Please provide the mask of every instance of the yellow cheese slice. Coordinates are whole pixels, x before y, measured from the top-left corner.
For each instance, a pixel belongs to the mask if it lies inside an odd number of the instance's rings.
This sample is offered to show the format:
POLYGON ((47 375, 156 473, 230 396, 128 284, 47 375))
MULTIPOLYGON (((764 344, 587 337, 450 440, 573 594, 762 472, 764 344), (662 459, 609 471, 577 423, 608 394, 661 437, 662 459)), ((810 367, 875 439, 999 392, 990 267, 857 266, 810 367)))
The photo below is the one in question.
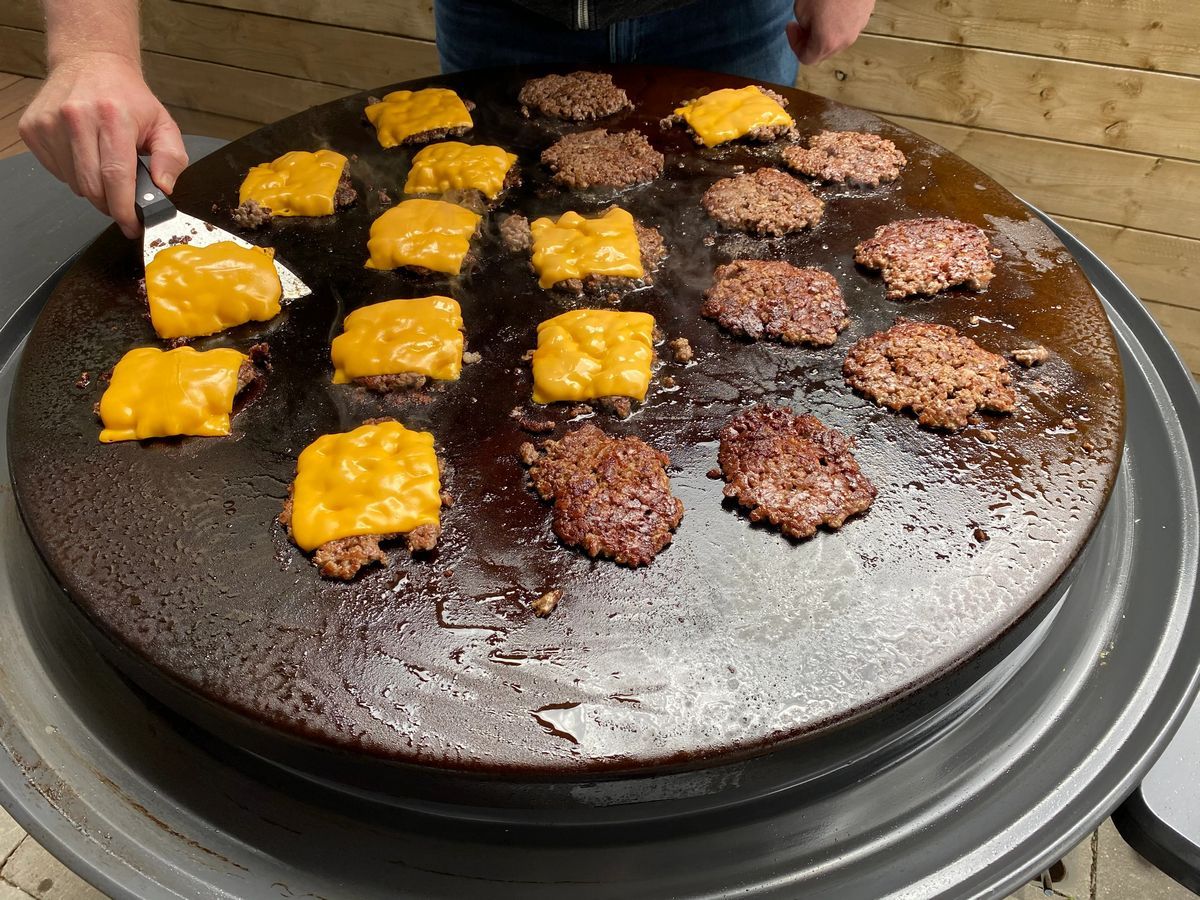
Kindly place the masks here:
POLYGON ((252 200, 270 211, 273 216, 327 216, 335 212, 334 196, 347 161, 344 155, 328 149, 322 149, 315 152, 290 151, 271 162, 253 166, 243 181, 239 193, 239 204, 252 200))
POLYGON ((184 435, 221 436, 230 433, 230 419, 237 390, 238 373, 247 357, 238 351, 224 348, 200 352, 188 346, 167 351, 144 347, 128 351, 114 368, 110 382, 100 400, 99 413, 104 426, 99 438, 104 443, 184 435))
POLYGON ((538 327, 538 345, 533 355, 534 402, 541 404, 563 401, 582 401, 608 396, 626 396, 640 401, 645 397, 651 376, 655 319, 648 313, 585 309, 568 312, 542 322, 538 327))
POLYGON ((368 243, 369 257, 366 268, 388 270, 404 266, 415 266, 452 275, 458 274, 482 216, 460 206, 439 200, 415 199, 403 201, 385 212, 372 223, 368 243))
POLYGON ((452 299, 441 295, 421 298, 390 300, 369 305, 353 311, 344 319, 343 332, 332 341, 331 354, 335 369, 333 383, 346 383, 360 377, 413 373, 440 380, 457 380, 461 373, 463 349, 463 321, 459 304, 452 299))
POLYGON ((389 535, 409 532, 419 526, 439 523, 441 503, 439 469, 431 433, 411 431, 399 423, 390 421, 361 426, 349 432, 323 435, 315 440, 299 456, 294 484, 291 530, 297 546, 309 552, 330 541, 365 534, 389 535))
POLYGON ((543 217, 532 222, 532 262, 542 288, 550 288, 562 281, 591 275, 639 278, 644 275, 640 247, 632 215, 623 209, 614 206, 600 217, 588 219, 574 212, 566 212, 556 220, 543 217))
POLYGON ((280 312, 282 291, 278 273, 273 263, 274 252, 271 248, 243 247, 233 242, 224 241, 200 247, 182 244, 161 249, 146 266, 146 290, 152 325, 158 335, 165 339, 206 336, 246 322, 269 320, 280 312))
POLYGON ((414 136, 428 131, 473 127, 472 117, 465 104, 454 91, 442 88, 428 88, 416 91, 402 90, 389 93, 379 102, 366 106, 365 115, 376 129, 379 142, 384 149, 394 147, 414 136))
POLYGON ((517 160, 517 156, 497 146, 485 145, 469 145, 455 140, 428 145, 414 155, 404 190, 408 194, 443 194, 452 190, 477 190, 490 200, 499 196, 510 169, 517 160))
POLYGON ((794 121, 781 105, 756 86, 751 85, 740 89, 722 89, 704 95, 676 109, 675 113, 683 118, 705 146, 711 147, 743 137, 756 128, 781 125, 792 126, 794 121))

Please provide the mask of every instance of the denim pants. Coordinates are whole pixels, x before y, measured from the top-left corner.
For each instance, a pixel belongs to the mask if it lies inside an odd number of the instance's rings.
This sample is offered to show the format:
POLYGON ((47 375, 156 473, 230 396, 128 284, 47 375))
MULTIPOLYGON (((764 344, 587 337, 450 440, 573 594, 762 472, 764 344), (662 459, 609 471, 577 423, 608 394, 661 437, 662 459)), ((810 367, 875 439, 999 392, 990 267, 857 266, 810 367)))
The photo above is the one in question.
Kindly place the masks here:
POLYGON ((679 66, 730 73, 765 82, 794 85, 799 65, 787 41, 784 25, 793 17, 790 0, 747 0, 738 3, 725 0, 695 0, 681 8, 621 21, 595 31, 573 31, 506 0, 435 0, 437 43, 443 72, 507 65, 637 63, 679 66))

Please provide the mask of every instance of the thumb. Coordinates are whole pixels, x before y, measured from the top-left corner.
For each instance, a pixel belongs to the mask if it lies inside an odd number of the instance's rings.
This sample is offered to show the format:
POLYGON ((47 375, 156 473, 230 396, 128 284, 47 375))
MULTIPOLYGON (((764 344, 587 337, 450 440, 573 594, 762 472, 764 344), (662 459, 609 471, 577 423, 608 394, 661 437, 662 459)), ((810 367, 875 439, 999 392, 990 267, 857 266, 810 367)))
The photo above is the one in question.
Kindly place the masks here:
POLYGON ((150 172, 155 184, 167 194, 172 192, 178 177, 188 164, 188 157, 179 128, 166 110, 162 109, 148 135, 144 144, 144 151, 150 155, 150 172))
POLYGON ((788 41, 795 56, 803 63, 808 52, 809 36, 809 30, 795 21, 791 21, 786 24, 786 32, 788 41))

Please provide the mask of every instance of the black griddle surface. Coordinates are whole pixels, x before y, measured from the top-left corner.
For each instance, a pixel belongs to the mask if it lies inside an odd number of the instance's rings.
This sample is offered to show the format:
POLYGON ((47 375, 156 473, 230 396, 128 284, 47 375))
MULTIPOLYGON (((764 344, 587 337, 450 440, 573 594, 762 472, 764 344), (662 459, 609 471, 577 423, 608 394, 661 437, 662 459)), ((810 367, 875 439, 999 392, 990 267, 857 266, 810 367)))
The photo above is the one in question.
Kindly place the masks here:
POLYGON ((547 183, 536 156, 567 128, 520 117, 514 97, 529 71, 471 73, 412 83, 449 85, 477 104, 471 142, 500 144, 520 155, 525 184, 500 209, 531 215, 598 211, 615 200, 663 233, 670 255, 653 288, 626 297, 621 308, 651 311, 668 336, 686 335, 698 352, 693 366, 664 363, 642 410, 625 422, 598 419, 613 432, 637 434, 671 453, 673 486, 687 508, 675 541, 649 568, 631 571, 559 546, 515 456, 524 435, 508 413, 528 400, 530 381, 521 355, 533 345, 536 323, 564 309, 499 242, 492 214, 479 247, 482 266, 453 283, 363 270, 368 225, 383 209, 374 192, 400 193, 411 152, 381 150, 360 120, 365 94, 305 112, 237 141, 187 170, 175 194, 181 208, 225 228, 245 169, 290 149, 334 148, 350 155, 360 203, 329 221, 288 221, 246 237, 271 246, 315 291, 268 327, 237 329, 199 346, 271 344, 276 368, 264 393, 237 417, 230 439, 100 445, 92 409, 104 386, 74 387, 82 371, 105 372, 132 346, 157 343, 136 295, 140 249, 110 229, 62 279, 30 337, 12 400, 10 456, 21 512, 50 570, 95 625, 179 686, 272 728, 359 753, 459 770, 567 775, 753 754, 880 707, 977 654, 1026 615, 1053 586, 1089 536, 1111 488, 1122 446, 1123 386, 1112 333, 1091 286, 1061 244, 1019 201, 957 157, 895 125, 802 92, 786 91, 803 135, 825 128, 862 128, 891 137, 911 159, 898 184, 868 193, 818 188, 827 205, 824 222, 809 234, 765 242, 718 231, 701 214, 697 198, 716 178, 772 161, 772 149, 697 149, 678 131, 662 133, 655 123, 680 100, 742 80, 698 71, 614 68, 637 110, 599 124, 612 128, 640 127, 668 157, 663 180, 617 194, 567 195, 547 183), (444 515, 445 541, 433 559, 394 562, 349 584, 324 582, 274 522, 301 449, 316 437, 380 414, 432 431, 449 466, 446 485, 459 501, 444 515), (869 515, 801 544, 749 523, 704 475, 715 464, 717 430, 734 411, 764 398, 790 404, 857 438, 859 462, 880 490, 869 515), (951 324, 998 353, 1041 342, 1054 352, 1044 367, 1014 372, 1021 410, 952 436, 930 432, 849 392, 839 374, 846 347, 901 315, 951 324), (463 306, 469 345, 485 357, 427 405, 400 405, 329 384, 328 344, 346 311, 379 299, 450 292, 463 306), (832 270, 843 286, 855 322, 829 351, 740 342, 697 315, 714 266, 738 255, 779 257, 832 270), (852 264, 852 247, 881 223, 914 215, 951 215, 982 226, 1004 254, 989 290, 900 303, 884 300, 882 281, 852 264), (564 590, 563 603, 550 619, 535 619, 527 604, 550 587, 564 590))

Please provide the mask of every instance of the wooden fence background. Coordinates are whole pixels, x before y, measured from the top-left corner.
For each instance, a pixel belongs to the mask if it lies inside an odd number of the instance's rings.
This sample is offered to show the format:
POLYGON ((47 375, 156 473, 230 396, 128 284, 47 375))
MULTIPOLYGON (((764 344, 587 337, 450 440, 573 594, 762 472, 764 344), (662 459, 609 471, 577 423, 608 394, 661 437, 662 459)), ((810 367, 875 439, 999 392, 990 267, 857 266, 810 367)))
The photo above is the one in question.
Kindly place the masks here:
MULTIPOLYGON (((866 32, 853 47, 826 63, 802 70, 798 86, 880 113, 956 151, 1064 223, 1107 260, 1141 297, 1178 346, 1194 373, 1200 374, 1200 296, 1191 286, 1200 271, 1200 5, 1176 0, 880 0, 866 32)), ((234 137, 261 124, 351 91, 437 72, 431 1, 421 0, 143 0, 145 73, 186 131, 234 137)), ((44 72, 42 18, 37 0, 5 0, 0 7, 0 71, 37 76, 44 72)))

